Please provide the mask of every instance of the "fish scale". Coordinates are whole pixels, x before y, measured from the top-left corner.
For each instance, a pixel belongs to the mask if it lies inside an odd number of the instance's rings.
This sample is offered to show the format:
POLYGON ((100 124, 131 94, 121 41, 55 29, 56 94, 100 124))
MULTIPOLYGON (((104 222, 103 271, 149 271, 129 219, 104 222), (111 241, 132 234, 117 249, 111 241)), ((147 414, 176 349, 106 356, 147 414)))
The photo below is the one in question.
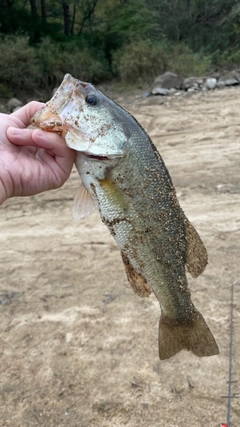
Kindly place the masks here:
POLYGON ((79 218, 91 213, 94 205, 98 208, 101 218, 118 244, 129 282, 136 294, 142 297, 148 296, 152 290, 159 301, 161 309, 159 328, 159 359, 167 359, 183 349, 189 350, 199 357, 218 354, 219 350, 214 338, 204 319, 192 303, 186 275, 186 267, 194 278, 202 273, 207 263, 207 252, 197 232, 186 217, 179 204, 170 175, 158 151, 145 131, 132 115, 88 83, 81 82, 68 74, 51 100, 32 119, 33 124, 46 130, 62 132, 68 146, 76 151, 76 166, 82 181, 81 187, 85 191, 80 191, 75 200, 75 214, 79 209, 79 218), (86 212, 85 206, 89 207, 86 212))

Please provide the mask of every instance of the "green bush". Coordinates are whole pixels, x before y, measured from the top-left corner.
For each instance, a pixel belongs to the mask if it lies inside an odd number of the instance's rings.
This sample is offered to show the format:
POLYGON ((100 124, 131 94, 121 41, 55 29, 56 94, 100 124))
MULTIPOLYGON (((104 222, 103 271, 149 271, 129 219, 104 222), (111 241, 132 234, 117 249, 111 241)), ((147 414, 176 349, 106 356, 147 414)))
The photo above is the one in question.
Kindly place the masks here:
POLYGON ((122 81, 127 83, 136 82, 141 84, 146 83, 150 83, 154 77, 166 71, 169 59, 168 48, 163 45, 154 45, 146 40, 142 40, 137 42, 133 42, 125 47, 114 52, 113 57, 113 63, 122 81))
POLYGON ((27 39, 23 37, 7 37, 2 40, 0 38, 0 82, 1 86, 8 90, 6 91, 12 92, 15 96, 20 93, 26 91, 30 93, 36 89, 41 84, 41 69, 39 66, 38 60, 34 48, 29 46, 27 39))
POLYGON ((193 52, 190 48, 183 44, 177 44, 172 46, 172 53, 169 60, 168 66, 169 70, 179 74, 185 77, 190 76, 202 76, 206 74, 211 65, 211 61, 210 57, 201 53, 197 53, 193 52))
POLYGON ((114 53, 114 63, 117 69, 121 79, 124 83, 136 82, 140 84, 145 83, 150 83, 157 76, 167 71, 175 72, 184 76, 194 75, 195 76, 199 76, 205 74, 211 63, 210 59, 208 56, 198 53, 194 53, 186 46, 182 44, 171 45, 169 44, 153 44, 145 40, 132 43, 114 53))
POLYGON ((45 84, 52 86, 60 83, 66 73, 71 73, 76 78, 86 81, 90 81, 95 83, 105 79, 109 78, 109 70, 107 62, 104 56, 85 48, 85 49, 72 42, 61 44, 54 43, 49 39, 46 38, 39 46, 37 49, 37 56, 42 68, 42 73, 45 84))
POLYGON ((0 83, 0 98, 9 98, 13 96, 13 92, 11 90, 6 84, 0 83))
POLYGON ((70 72, 75 78, 96 83, 108 80, 114 75, 120 78, 122 85, 137 84, 143 86, 151 83, 155 77, 167 71, 171 71, 186 77, 190 75, 197 76, 206 75, 208 70, 213 66, 224 67, 228 64, 232 66, 240 64, 240 55, 237 49, 230 52, 223 52, 216 50, 212 55, 207 55, 200 52, 195 53, 183 43, 173 44, 165 42, 154 43, 146 39, 132 41, 120 49, 111 52, 111 69, 102 47, 88 47, 81 38, 63 39, 57 42, 45 37, 40 44, 30 46, 27 37, 5 36, 0 42, 0 97, 15 96, 48 99, 51 95, 52 89, 60 84, 65 74, 70 72))
POLYGON ((78 79, 95 83, 108 79, 110 76, 109 66, 103 54, 87 49, 82 49, 74 43, 69 42, 64 44, 54 42, 46 38, 39 44, 34 47, 29 45, 27 38, 23 37, 6 37, 0 41, 0 96, 4 96, 9 93, 15 96, 29 95, 32 96, 49 97, 53 88, 60 84, 65 74, 70 73, 78 79))
POLYGON ((240 65, 240 52, 238 49, 237 51, 231 54, 229 60, 230 60, 232 64, 234 64, 238 66, 240 65))
POLYGON ((240 52, 238 48, 235 48, 235 49, 224 51, 217 50, 213 53, 211 55, 211 61, 215 68, 218 68, 224 70, 234 69, 235 67, 239 68, 240 62, 240 52))
POLYGON ((225 68, 225 67, 229 66, 229 55, 230 57, 229 51, 221 51, 218 49, 216 49, 215 52, 211 53, 211 62, 214 66, 215 67, 225 68))

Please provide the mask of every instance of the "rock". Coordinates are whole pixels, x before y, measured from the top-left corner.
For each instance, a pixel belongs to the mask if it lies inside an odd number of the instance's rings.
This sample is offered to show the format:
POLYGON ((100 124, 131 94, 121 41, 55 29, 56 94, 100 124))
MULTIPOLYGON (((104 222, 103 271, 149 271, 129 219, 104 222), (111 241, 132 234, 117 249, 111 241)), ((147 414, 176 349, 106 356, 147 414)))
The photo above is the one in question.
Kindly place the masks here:
POLYGON ((233 78, 229 78, 224 76, 224 78, 223 76, 219 82, 220 83, 224 84, 224 86, 230 86, 239 84, 238 80, 237 80, 233 78))
POLYGON ((213 77, 209 77, 211 78, 207 78, 204 83, 204 87, 205 87, 210 90, 216 89, 215 88, 217 85, 217 79, 213 77))
POLYGON ((238 70, 234 70, 236 71, 234 72, 237 79, 238 79, 238 80, 240 84, 240 69, 236 69, 238 70))
POLYGON ((224 82, 219 81, 221 82, 219 82, 218 80, 217 84, 217 88, 220 89, 224 89, 225 87, 225 86, 224 82))
POLYGON ((234 70, 227 73, 219 78, 218 83, 222 83, 226 86, 236 85, 240 83, 240 71, 238 70, 234 70))
POLYGON ((12 98, 8 101, 7 105, 8 109, 8 111, 13 112, 14 109, 18 107, 20 107, 24 104, 18 99, 16 98, 12 98))
POLYGON ((174 95, 177 91, 175 88, 171 88, 169 91, 170 96, 171 95, 174 95))
POLYGON ((151 96, 151 92, 149 91, 144 91, 143 93, 143 97, 146 98, 150 96, 151 96))
POLYGON ((195 92, 199 92, 200 90, 200 88, 196 87, 189 87, 187 91, 187 92, 191 93, 195 92))
POLYGON ((204 78, 200 77, 188 77, 190 78, 185 78, 183 82, 183 89, 186 90, 190 89, 191 88, 201 88, 204 82, 204 78))
POLYGON ((199 86, 197 87, 191 87, 187 89, 187 92, 191 93, 198 92, 200 91, 200 87, 199 86))
POLYGON ((8 113, 8 110, 6 105, 2 104, 0 104, 0 113, 8 113))
POLYGON ((164 73, 166 74, 160 75, 154 80, 154 81, 151 88, 151 93, 155 95, 156 94, 162 94, 164 93, 160 93, 162 88, 163 89, 169 89, 173 88, 177 89, 181 89, 183 84, 183 77, 174 73, 168 72, 164 73))
POLYGON ((164 88, 158 87, 160 88, 155 88, 152 90, 152 94, 155 95, 160 95, 164 96, 169 95, 169 90, 164 88))

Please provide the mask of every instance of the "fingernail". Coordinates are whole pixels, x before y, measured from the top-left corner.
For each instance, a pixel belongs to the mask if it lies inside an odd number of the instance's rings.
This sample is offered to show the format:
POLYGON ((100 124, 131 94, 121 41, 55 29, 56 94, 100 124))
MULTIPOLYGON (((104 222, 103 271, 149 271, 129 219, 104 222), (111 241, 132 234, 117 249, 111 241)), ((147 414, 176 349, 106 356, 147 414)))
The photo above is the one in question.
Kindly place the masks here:
POLYGON ((45 134, 42 130, 38 129, 36 130, 35 131, 36 136, 42 139, 45 139, 45 134))

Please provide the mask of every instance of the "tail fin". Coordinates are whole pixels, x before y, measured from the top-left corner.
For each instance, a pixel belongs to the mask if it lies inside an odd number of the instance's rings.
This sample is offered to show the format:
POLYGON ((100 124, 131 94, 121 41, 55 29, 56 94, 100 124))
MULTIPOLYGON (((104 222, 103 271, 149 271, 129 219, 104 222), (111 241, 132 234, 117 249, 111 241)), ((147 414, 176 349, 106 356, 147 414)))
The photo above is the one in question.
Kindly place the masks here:
POLYGON ((219 354, 219 349, 213 336, 202 315, 195 309, 189 321, 180 323, 169 318, 165 315, 161 314, 159 325, 159 356, 161 360, 166 359, 171 357, 181 350, 186 349, 199 357, 209 356, 219 354))

